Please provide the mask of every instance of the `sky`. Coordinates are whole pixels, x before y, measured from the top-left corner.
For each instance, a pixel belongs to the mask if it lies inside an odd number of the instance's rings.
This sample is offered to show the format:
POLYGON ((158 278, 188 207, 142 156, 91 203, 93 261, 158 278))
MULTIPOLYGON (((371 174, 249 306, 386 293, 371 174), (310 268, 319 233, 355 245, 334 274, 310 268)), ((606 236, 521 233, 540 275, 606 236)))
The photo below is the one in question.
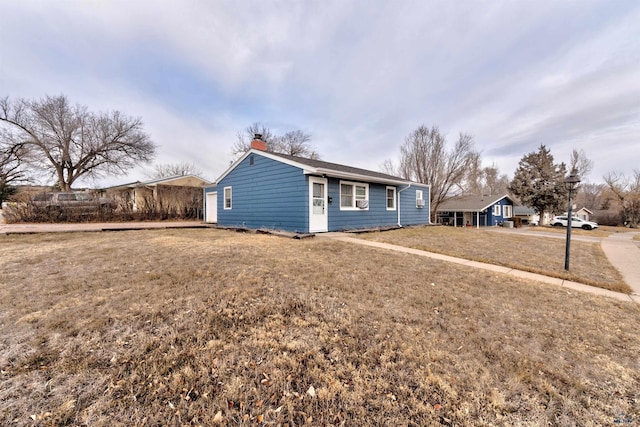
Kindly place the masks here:
MULTIPOLYGON (((511 178, 521 158, 544 144, 557 161, 568 162, 572 149, 582 150, 595 164, 588 181, 600 183, 607 172, 631 173, 640 166, 640 2, 635 0, 417 0, 284 0, 179 0, 0 0, 0 97, 35 99, 62 94, 95 112, 114 110, 142 119, 145 130, 159 147, 154 164, 189 162, 202 171, 203 178, 213 181, 229 167, 236 134, 257 121, 279 134, 299 129, 311 135, 313 145, 323 160, 378 171, 385 160, 398 161, 402 144, 410 133, 421 125, 438 127, 452 146, 461 132, 472 135, 484 166, 496 166, 511 178)), ((83 181, 86 186, 109 186, 142 179, 152 165, 141 165, 126 175, 83 181)))

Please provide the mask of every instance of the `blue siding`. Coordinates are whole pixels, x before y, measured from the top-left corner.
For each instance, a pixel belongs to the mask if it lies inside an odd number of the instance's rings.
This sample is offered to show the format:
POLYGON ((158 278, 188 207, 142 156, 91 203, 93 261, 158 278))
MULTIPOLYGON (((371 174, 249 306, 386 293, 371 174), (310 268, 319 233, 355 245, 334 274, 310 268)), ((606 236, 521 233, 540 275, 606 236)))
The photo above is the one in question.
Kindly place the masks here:
MULTIPOLYGON (((298 232, 309 232, 309 177, 305 176, 302 169, 253 153, 244 159, 213 187, 206 188, 205 193, 212 191, 218 191, 217 219, 219 225, 224 226, 277 229, 298 232), (224 187, 232 187, 232 209, 224 209, 224 187)), ((333 201, 327 205, 328 221, 328 231, 335 231, 396 225, 398 224, 398 210, 386 210, 386 191, 387 185, 361 182, 369 185, 369 209, 340 210, 340 179, 328 177, 327 194, 333 201)), ((396 195, 399 199, 401 225, 429 224, 429 187, 412 184, 411 188, 401 192, 406 186, 396 187, 396 195), (422 189, 426 204, 424 208, 418 209, 415 202, 415 189, 422 189)))
POLYGON ((412 184, 409 186, 402 186, 397 189, 400 197, 401 226, 415 225, 429 224, 430 218, 430 195, 428 186, 420 184, 412 184), (424 208, 418 208, 416 205, 416 190, 422 190, 425 203, 424 208))
POLYGON ((490 207, 487 211, 487 224, 492 226, 499 225, 504 221, 513 216, 513 203, 505 197, 490 207), (512 214, 506 218, 504 215, 504 205, 512 206, 512 214), (500 211, 500 215, 494 215, 494 205, 501 205, 500 211))
POLYGON ((307 178, 301 169, 256 154, 252 154, 246 158, 218 183, 218 224, 225 226, 241 226, 251 228, 265 228, 304 232, 308 232, 308 214, 309 210, 307 178), (232 186, 232 209, 224 209, 224 187, 232 186), (250 163, 253 156, 253 165, 250 163))
MULTIPOLYGON (((329 206, 329 231, 338 231, 343 230, 398 225, 398 210, 386 210, 386 193, 387 185, 381 184, 369 183, 369 210, 340 210, 340 180, 331 178, 329 182, 329 195, 334 200, 329 206)), ((396 196, 399 200, 398 204, 400 208, 400 224, 404 226, 408 225, 429 224, 429 190, 428 186, 412 184, 411 188, 401 191, 408 186, 396 186, 396 196), (416 208, 416 189, 422 189, 426 204, 424 208, 416 208)))
MULTIPOLYGON (((329 231, 337 231, 364 228, 370 228, 380 226, 387 226, 397 224, 397 210, 386 210, 386 191, 387 185, 369 183, 369 209, 345 210, 340 210, 340 182, 345 180, 330 178, 328 181, 328 196, 332 198, 328 211, 329 221, 328 227, 329 231)), ((349 182, 356 182, 358 181, 346 181, 349 182)), ((366 182, 358 182, 366 184, 366 182)))

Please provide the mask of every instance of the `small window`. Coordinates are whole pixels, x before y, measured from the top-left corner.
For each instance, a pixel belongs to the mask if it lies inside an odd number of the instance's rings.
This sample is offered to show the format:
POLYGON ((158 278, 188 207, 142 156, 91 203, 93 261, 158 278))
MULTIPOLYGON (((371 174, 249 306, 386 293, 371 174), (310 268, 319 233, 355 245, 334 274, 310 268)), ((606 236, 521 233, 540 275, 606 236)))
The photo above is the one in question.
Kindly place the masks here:
POLYGON ((353 186, 351 185, 341 184, 341 189, 340 204, 341 208, 350 208, 354 206, 353 197, 353 186))
POLYGON ((224 209, 232 209, 232 187, 225 187, 224 190, 224 209))
POLYGON ((497 204, 493 206, 493 215, 496 216, 500 216, 501 214, 501 206, 497 204))
POLYGON ((396 208, 396 188, 394 187, 387 187, 386 190, 386 204, 387 210, 395 210, 396 208))
POLYGON ((512 206, 510 205, 505 205, 503 208, 503 213, 505 218, 510 218, 513 216, 512 211, 512 206))
POLYGON ((347 182, 340 182, 340 206, 341 210, 358 209, 368 209, 368 191, 369 189, 368 184, 351 183, 347 182))
POLYGON ((423 191, 424 190, 416 190, 416 207, 422 207, 424 206, 423 191))

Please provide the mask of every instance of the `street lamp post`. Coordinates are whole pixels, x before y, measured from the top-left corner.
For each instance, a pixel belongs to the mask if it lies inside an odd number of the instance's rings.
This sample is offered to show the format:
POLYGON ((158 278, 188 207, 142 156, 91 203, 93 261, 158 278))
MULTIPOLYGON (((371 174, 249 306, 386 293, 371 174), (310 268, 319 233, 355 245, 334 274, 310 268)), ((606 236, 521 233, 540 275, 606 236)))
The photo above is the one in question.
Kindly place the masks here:
POLYGON ((566 242, 565 253, 565 262, 564 269, 568 271, 570 263, 570 245, 571 241, 572 219, 572 194, 575 189, 576 185, 581 182, 580 178, 576 175, 571 175, 564 179, 564 183, 568 185, 569 189, 568 201, 567 222, 566 242))

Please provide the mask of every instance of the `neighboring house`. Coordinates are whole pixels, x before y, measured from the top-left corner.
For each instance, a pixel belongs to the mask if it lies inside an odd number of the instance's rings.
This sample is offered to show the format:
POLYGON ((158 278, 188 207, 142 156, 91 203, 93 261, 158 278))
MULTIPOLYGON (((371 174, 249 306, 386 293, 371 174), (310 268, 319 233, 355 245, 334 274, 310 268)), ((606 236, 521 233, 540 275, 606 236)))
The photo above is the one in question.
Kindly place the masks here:
POLYGON ((212 183, 194 175, 178 175, 170 177, 142 182, 136 182, 107 188, 102 191, 115 200, 121 209, 136 212, 159 212, 174 215, 180 215, 201 216, 202 208, 202 192, 204 187, 212 183))
MULTIPOLYGON (((590 221, 590 218, 593 214, 594 213, 585 207, 582 207, 582 208, 576 211, 572 211, 572 215, 573 217, 577 217, 585 221, 590 221)), ((562 214, 565 216, 568 216, 568 212, 566 212, 562 214)))
POLYGON ((264 228, 309 233, 381 227, 429 224, 429 187, 382 173, 316 160, 268 152, 263 141, 257 139, 252 142, 251 148, 218 178, 215 185, 204 187, 205 221, 231 227, 264 228))
POLYGON ((499 225, 506 220, 513 217, 513 209, 514 201, 507 195, 500 196, 464 196, 448 199, 439 206, 437 213, 438 222, 442 224, 456 226, 472 226, 476 227, 485 226, 494 226, 499 225))
POLYGON ((519 206, 514 206, 514 217, 522 219, 522 224, 537 225, 541 225, 549 223, 552 217, 551 213, 545 213, 545 217, 541 224, 540 220, 540 216, 532 207, 523 206, 517 205, 519 206))

